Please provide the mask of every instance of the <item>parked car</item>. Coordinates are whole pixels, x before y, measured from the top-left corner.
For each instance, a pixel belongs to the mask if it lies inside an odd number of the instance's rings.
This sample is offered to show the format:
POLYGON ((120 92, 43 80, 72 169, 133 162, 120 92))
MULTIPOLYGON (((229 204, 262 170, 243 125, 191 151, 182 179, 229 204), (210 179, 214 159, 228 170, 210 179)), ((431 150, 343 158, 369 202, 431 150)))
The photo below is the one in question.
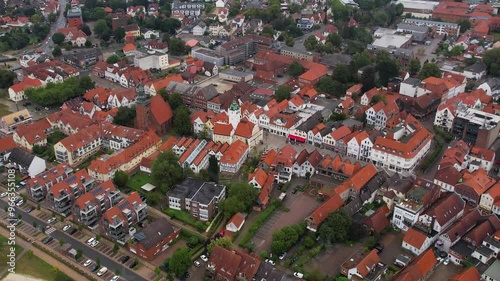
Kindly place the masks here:
POLYGON ((23 205, 25 203, 23 199, 19 200, 16 204, 17 207, 18 205, 18 207, 23 205))
POLYGON ((101 276, 105 274, 107 272, 107 268, 105 267, 103 267, 97 272, 97 276, 101 276))
POLYGON ((86 244, 91 245, 93 242, 94 241, 96 240, 95 237, 93 237, 89 238, 86 242, 86 244))
POLYGON ((194 261, 194 265, 197 267, 201 267, 201 263, 198 261, 194 261))
POLYGON ((111 281, 118 281, 119 280, 119 276, 117 275, 113 276, 110 280, 111 281))
POLYGON ((4 192, 0 194, 0 198, 3 198, 7 196, 8 194, 8 192, 4 192))
POLYGON ((49 224, 50 224, 56 221, 56 217, 52 217, 48 219, 47 222, 49 224))
POLYGON ((120 260, 121 263, 123 264, 127 262, 129 259, 130 261, 130 257, 128 256, 123 256, 120 260))
POLYGON ((85 266, 83 267, 87 267, 92 264, 92 260, 90 259, 89 259, 85 261, 83 265, 85 266))
POLYGON ((270 259, 266 259, 265 262, 272 265, 275 265, 275 262, 274 261, 270 259))
POLYGON ((25 210, 28 214, 29 213, 32 212, 35 208, 36 207, 30 206, 25 210))
POLYGON ((384 245, 380 243, 377 243, 374 247, 374 249, 376 249, 378 253, 381 253, 383 250, 384 249, 384 245))
POLYGON ((100 266, 96 264, 93 265, 88 269, 92 272, 94 272, 99 269, 100 266))
POLYGON ((72 235, 76 233, 77 231, 77 229, 76 228, 72 228, 69 232, 70 235, 72 235))
POLYGON ((450 261, 450 258, 446 258, 443 262, 444 265, 448 265, 450 261))
POLYGON ((72 225, 68 224, 69 225, 65 225, 63 228, 64 233, 65 232, 69 230, 71 227, 72 229, 72 225))
POLYGON ((206 255, 201 255, 200 258, 202 261, 207 262, 208 262, 208 259, 206 255))
POLYGON ((298 272, 294 272, 294 274, 293 275, 298 278, 303 278, 304 275, 302 273, 298 272))
POLYGON ((292 190, 292 194, 296 194, 298 190, 299 189, 295 188, 292 190))
POLYGON ((287 253, 286 252, 282 253, 279 257, 279 260, 283 260, 286 256, 287 253))
POLYGON ((98 240, 94 240, 90 245, 92 247, 96 247, 100 242, 98 240))
POLYGON ((298 259, 299 258, 295 256, 296 257, 294 257, 291 259, 291 263, 293 263, 297 261, 298 259))
POLYGON ((136 267, 138 263, 135 261, 134 261, 129 265, 129 269, 130 267, 131 269, 135 267, 135 265, 136 267))
POLYGON ((44 239, 42 241, 43 244, 47 244, 50 243, 53 239, 53 237, 51 236, 49 236, 44 239))

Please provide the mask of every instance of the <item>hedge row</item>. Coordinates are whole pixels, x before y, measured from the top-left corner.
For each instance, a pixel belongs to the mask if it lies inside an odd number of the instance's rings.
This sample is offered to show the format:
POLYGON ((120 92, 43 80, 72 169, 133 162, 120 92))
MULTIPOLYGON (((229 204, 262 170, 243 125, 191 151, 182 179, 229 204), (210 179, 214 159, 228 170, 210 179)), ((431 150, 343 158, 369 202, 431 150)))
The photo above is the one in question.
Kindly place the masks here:
POLYGON ((245 235, 241 240, 239 244, 241 247, 245 247, 248 248, 247 244, 250 240, 256 233, 263 223, 265 223, 270 216, 280 207, 282 203, 279 199, 274 199, 271 203, 269 207, 261 213, 257 219, 250 227, 248 231, 245 235))

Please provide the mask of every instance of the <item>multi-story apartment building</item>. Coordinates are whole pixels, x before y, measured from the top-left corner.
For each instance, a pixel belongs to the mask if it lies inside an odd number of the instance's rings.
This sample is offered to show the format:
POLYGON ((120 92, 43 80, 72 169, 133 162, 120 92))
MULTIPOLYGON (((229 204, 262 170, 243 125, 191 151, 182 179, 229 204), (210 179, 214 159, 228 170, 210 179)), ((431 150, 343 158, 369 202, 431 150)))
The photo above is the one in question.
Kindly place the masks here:
POLYGON ((75 166, 81 163, 94 154, 100 149, 102 144, 101 142, 99 125, 93 125, 79 131, 78 133, 71 135, 63 139, 54 145, 55 155, 57 162, 67 162, 71 166, 75 166))
POLYGON ((249 152, 249 146, 245 143, 238 139, 229 146, 226 152, 222 157, 219 162, 220 168, 221 173, 228 173, 233 174, 237 173, 243 164, 246 160, 249 152))
POLYGON ((129 231, 132 226, 147 219, 147 204, 144 203, 137 192, 132 192, 128 197, 124 199, 115 206, 104 212, 100 222, 101 233, 105 236, 114 241, 125 241, 128 236, 129 238, 129 231))
POLYGON ((457 110, 457 114, 454 120, 452 131, 453 136, 459 139, 463 139, 466 143, 485 148, 489 148, 499 135, 500 131, 500 116, 493 114, 470 108, 461 110, 457 110))
POLYGON ((85 169, 82 169, 60 182, 51 187, 50 188, 47 195, 47 201, 49 208, 60 214, 68 214, 71 210, 73 204, 77 198, 93 189, 95 185, 95 181, 90 177, 85 169))
POLYGON ((406 195, 406 198, 394 206, 394 209, 392 221, 393 226, 405 231, 406 231, 418 221, 419 217, 432 203, 436 201, 440 194, 440 190, 439 186, 427 181, 420 179, 410 190, 406 195))
POLYGON ((414 133, 408 132, 403 128, 400 127, 393 130, 391 133, 384 137, 379 137, 376 139, 371 152, 371 160, 376 166, 385 168, 391 171, 402 172, 409 172, 413 170, 419 162, 426 154, 430 148, 433 135, 424 128, 422 128, 414 133))
POLYGON ((188 178, 180 184, 176 185, 170 189, 167 193, 169 208, 179 210, 184 210, 189 212, 192 216, 201 221, 209 221, 217 211, 219 202, 225 199, 226 193, 226 186, 212 183, 190 178, 188 178))
POLYGON ((153 260, 155 257, 168 249, 170 245, 180 234, 181 229, 171 224, 164 218, 162 218, 153 222, 145 227, 141 232, 137 232, 132 240, 132 242, 127 244, 130 251, 135 254, 147 260, 153 260))
POLYGON ((44 200, 48 192, 49 188, 60 182, 61 182, 73 173, 73 169, 66 163, 64 162, 38 175, 34 178, 29 179, 26 183, 26 192, 28 196, 33 200, 37 202, 44 200))
POLYGON ((432 29, 433 32, 439 35, 442 35, 459 36, 460 28, 459 24, 454 23, 437 21, 424 20, 408 18, 402 22, 409 25, 424 26, 432 29))
POLYGON ((168 54, 156 50, 140 48, 135 51, 134 62, 134 66, 140 68, 144 70, 148 70, 152 68, 159 69, 163 70, 169 68, 169 63, 168 54))
POLYGON ((117 204, 122 200, 122 196, 119 190, 116 189, 112 181, 106 181, 97 185, 95 188, 76 199, 72 212, 72 216, 74 221, 95 230, 97 226, 102 214, 107 210, 117 204))

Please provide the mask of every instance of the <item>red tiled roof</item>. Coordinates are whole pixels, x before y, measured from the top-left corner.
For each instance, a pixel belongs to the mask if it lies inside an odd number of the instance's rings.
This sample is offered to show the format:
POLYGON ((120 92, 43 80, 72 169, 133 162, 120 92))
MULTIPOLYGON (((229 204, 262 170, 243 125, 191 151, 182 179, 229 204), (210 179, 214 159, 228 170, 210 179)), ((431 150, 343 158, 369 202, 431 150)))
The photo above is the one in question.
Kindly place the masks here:
POLYGON ((5 137, 0 139, 0 152, 4 153, 2 152, 8 151, 16 147, 17 146, 13 139, 13 135, 9 135, 5 137))
POLYGON ((481 280, 481 277, 479 272, 476 267, 472 266, 474 267, 470 267, 464 271, 453 276, 448 280, 450 281, 477 281, 481 280))
POLYGON ((331 197, 325 202, 321 205, 315 210, 313 212, 310 216, 310 217, 315 223, 315 224, 319 226, 328 216, 331 213, 337 210, 342 206, 344 202, 343 201, 337 193, 333 193, 331 197))
POLYGON ((155 95, 157 96, 153 96, 150 100, 151 112, 158 123, 159 124, 161 125, 170 121, 173 117, 173 113, 171 108, 163 99, 160 95, 155 95))
POLYGON ((232 218, 230 219, 226 225, 234 224, 237 227, 235 228, 240 228, 243 223, 244 223, 245 219, 245 215, 241 214, 243 213, 237 212, 239 213, 234 214, 232 218))
POLYGON ((364 222, 365 225, 372 229, 377 233, 381 233, 383 229, 385 229, 390 223, 389 219, 387 217, 389 210, 386 204, 376 210, 373 214, 368 217, 364 222))
POLYGON ((356 268, 362 277, 366 277, 370 271, 372 267, 380 262, 380 257, 379 257, 376 249, 374 249, 369 253, 360 261, 356 267, 356 268))
POLYGON ((259 168, 254 171, 254 172, 249 174, 248 177, 248 181, 255 179, 260 186, 263 187, 268 177, 268 174, 261 168, 259 168))
POLYGON ((412 246, 417 249, 420 249, 423 245, 427 238, 427 236, 420 232, 412 228, 409 228, 403 239, 404 242, 412 246))
POLYGON ((416 258, 413 262, 399 273, 394 279, 396 281, 417 281, 421 280, 432 270, 434 266, 437 262, 436 257, 433 251, 433 249, 429 249, 416 258))
POLYGON ((234 135, 244 137, 242 138, 250 139, 252 136, 253 131, 255 127, 255 124, 245 118, 240 121, 235 130, 234 135))
POLYGON ((220 161, 220 163, 224 163, 235 164, 240 161, 240 160, 248 149, 248 145, 240 140, 237 140, 231 144, 227 150, 223 155, 220 161))
POLYGON ((38 79, 27 77, 25 77, 22 81, 18 83, 11 86, 10 89, 11 89, 16 93, 23 91, 29 88, 34 87, 41 86, 42 84, 42 82, 38 79))
POLYGON ((232 132, 233 132, 233 128, 231 124, 217 123, 215 123, 214 126, 213 130, 213 134, 216 135, 231 136, 232 132))

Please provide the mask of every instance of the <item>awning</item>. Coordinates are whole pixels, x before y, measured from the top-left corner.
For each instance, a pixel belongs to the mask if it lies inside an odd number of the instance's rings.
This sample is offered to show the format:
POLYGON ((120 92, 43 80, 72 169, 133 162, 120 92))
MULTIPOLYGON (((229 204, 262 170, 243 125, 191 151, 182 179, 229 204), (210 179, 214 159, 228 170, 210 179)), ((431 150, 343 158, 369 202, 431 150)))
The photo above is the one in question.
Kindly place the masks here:
POLYGON ((289 134, 289 139, 290 139, 304 143, 306 142, 306 139, 298 136, 290 135, 289 134))

